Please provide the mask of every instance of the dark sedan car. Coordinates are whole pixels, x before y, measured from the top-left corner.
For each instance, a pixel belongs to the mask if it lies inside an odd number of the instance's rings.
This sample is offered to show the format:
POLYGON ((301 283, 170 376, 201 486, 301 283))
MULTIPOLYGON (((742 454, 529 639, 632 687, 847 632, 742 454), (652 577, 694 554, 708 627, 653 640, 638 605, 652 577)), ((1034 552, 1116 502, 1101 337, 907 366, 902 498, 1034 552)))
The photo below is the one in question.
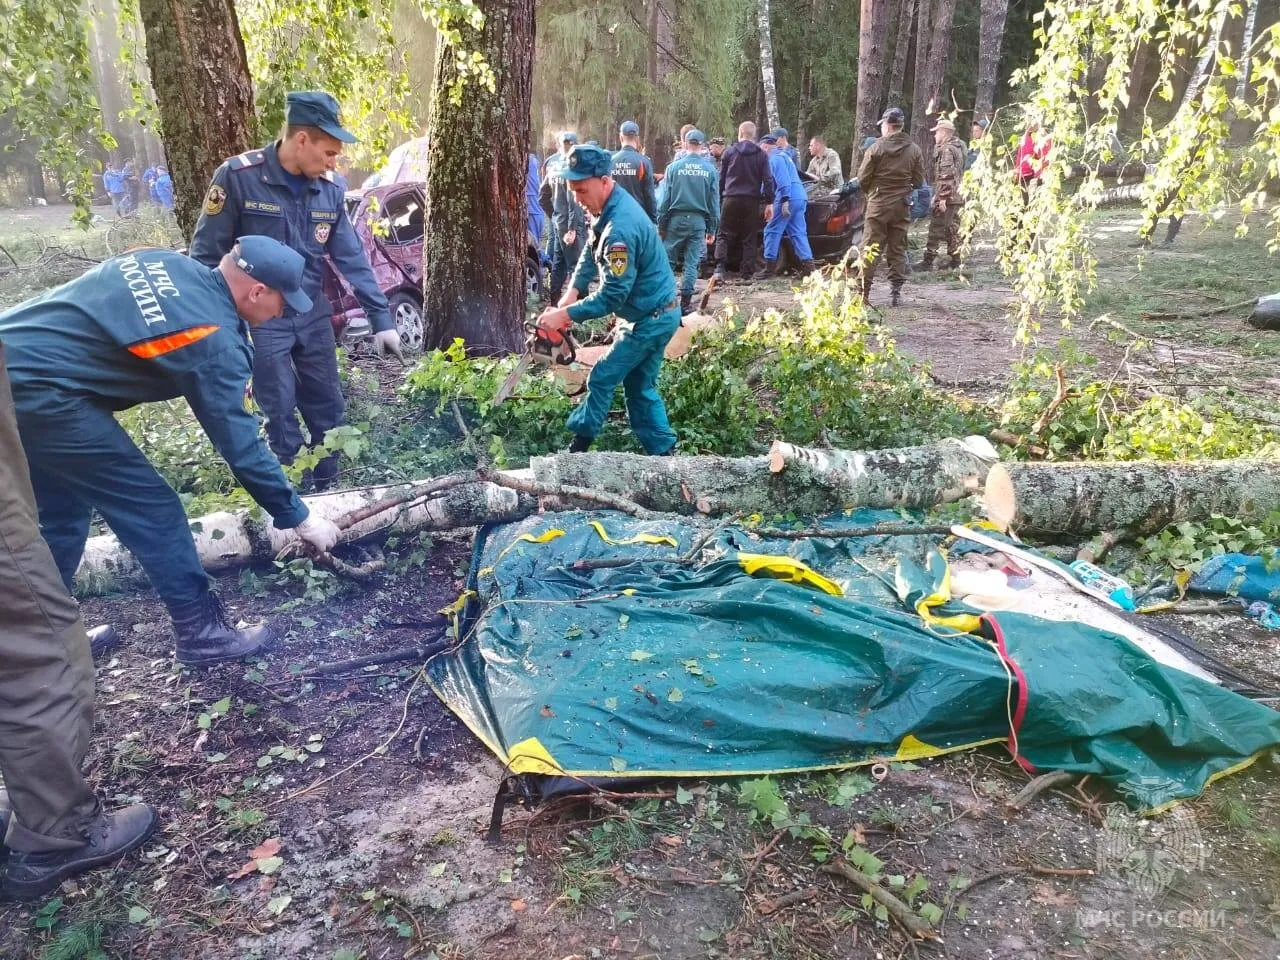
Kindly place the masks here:
MULTIPOLYGON (((806 214, 807 233, 814 260, 820 262, 834 262, 843 257, 853 244, 864 225, 866 206, 865 196, 855 180, 847 180, 838 192, 824 192, 816 183, 806 180, 807 203, 806 214)), ((788 244, 784 243, 779 256, 781 269, 798 267, 788 244)), ((708 257, 704 261, 708 273, 714 265, 713 244, 708 244, 708 257)), ((727 266, 730 271, 740 270, 740 264, 731 261, 727 266)))

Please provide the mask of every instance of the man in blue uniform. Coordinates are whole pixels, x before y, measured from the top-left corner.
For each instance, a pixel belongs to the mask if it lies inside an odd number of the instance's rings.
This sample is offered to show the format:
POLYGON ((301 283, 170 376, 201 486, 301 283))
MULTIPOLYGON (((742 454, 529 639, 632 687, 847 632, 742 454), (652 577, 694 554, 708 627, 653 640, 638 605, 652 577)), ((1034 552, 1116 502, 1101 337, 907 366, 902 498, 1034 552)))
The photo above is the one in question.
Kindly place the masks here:
POLYGON ((563 131, 559 136, 560 151, 548 157, 544 165, 540 195, 543 208, 549 213, 551 220, 549 258, 551 266, 551 299, 558 299, 562 294, 565 281, 573 272, 581 256, 586 229, 584 212, 576 200, 564 176, 568 156, 579 140, 574 131, 563 131))
POLYGON ((536 155, 530 151, 528 155, 526 182, 527 227, 531 243, 538 252, 536 267, 536 287, 539 300, 544 299, 541 248, 545 222, 545 215, 540 203, 539 197, 541 180, 541 165, 536 155))
POLYGON ((587 379, 588 395, 568 419, 568 426, 575 436, 569 452, 587 451, 603 426, 617 386, 623 385, 628 416, 635 435, 648 454, 670 454, 677 443, 656 385, 665 347, 680 324, 674 277, 654 224, 635 200, 612 180, 612 155, 598 148, 581 146, 569 153, 564 174, 578 202, 593 216, 586 254, 580 259, 570 287, 556 306, 538 317, 540 328, 566 331, 572 324, 616 313, 619 319, 612 348, 592 369, 587 379), (598 288, 587 297, 591 281, 598 280, 598 288))
POLYGON ((173 186, 171 176, 164 165, 159 165, 157 169, 157 177, 153 188, 155 193, 156 201, 165 211, 172 211, 174 205, 173 186))
POLYGON ((815 269, 807 236, 806 212, 807 208, 807 196, 796 166, 779 145, 775 137, 771 134, 761 138, 761 145, 768 155, 771 173, 775 184, 774 202, 766 208, 766 224, 764 230, 764 255, 766 263, 760 277, 774 276, 778 273, 781 244, 784 237, 790 243, 793 254, 806 274, 815 269))
MULTIPOLYGON (((344 213, 344 182, 332 172, 343 145, 356 139, 340 126, 337 100, 325 92, 306 91, 287 94, 287 119, 282 138, 269 146, 230 158, 215 171, 190 247, 191 256, 208 266, 216 266, 241 234, 268 235, 298 252, 306 260, 303 287, 312 304, 305 313, 289 308, 281 317, 254 329, 253 395, 265 414, 269 446, 283 464, 292 464, 304 440, 294 410, 300 411, 314 447, 322 443, 327 431, 342 424, 345 405, 339 378, 330 305, 322 292, 322 259, 327 255, 349 282, 373 327, 378 355, 403 358, 399 335, 359 238, 344 213)), ((316 491, 326 489, 336 480, 339 454, 333 454, 316 465, 312 477, 316 491)))
POLYGON ((793 164, 798 168, 800 164, 799 154, 797 148, 789 143, 788 132, 785 128, 779 127, 773 129, 769 135, 774 137, 780 151, 784 153, 791 159, 793 164))
POLYGON ((628 120, 622 123, 619 130, 621 149, 613 154, 613 180, 636 199, 649 217, 656 222, 657 212, 655 197, 654 170, 650 161, 639 148, 640 127, 633 121, 628 120))
POLYGON ((180 500, 116 421, 112 413, 143 403, 185 397, 195 416, 240 483, 282 529, 291 528, 318 552, 330 549, 339 538, 336 526, 303 505, 258 435, 258 422, 243 404, 252 355, 247 328, 260 327, 290 308, 302 316, 310 309, 302 256, 267 237, 243 236, 214 270, 171 250, 144 249, 111 259, 71 282, 0 315, 0 336, 39 514, 40 528, 68 590, 83 552, 94 510, 138 561, 173 618, 178 661, 197 666, 249 655, 272 639, 268 627, 232 628, 226 619, 199 560, 180 500))
POLYGON ((691 302, 701 262, 705 255, 707 243, 713 242, 719 226, 719 182, 715 168, 704 152, 704 135, 694 128, 684 136, 682 156, 669 165, 664 175, 665 188, 657 224, 673 271, 682 267, 683 273, 680 289, 680 303, 682 316, 692 312, 691 302))

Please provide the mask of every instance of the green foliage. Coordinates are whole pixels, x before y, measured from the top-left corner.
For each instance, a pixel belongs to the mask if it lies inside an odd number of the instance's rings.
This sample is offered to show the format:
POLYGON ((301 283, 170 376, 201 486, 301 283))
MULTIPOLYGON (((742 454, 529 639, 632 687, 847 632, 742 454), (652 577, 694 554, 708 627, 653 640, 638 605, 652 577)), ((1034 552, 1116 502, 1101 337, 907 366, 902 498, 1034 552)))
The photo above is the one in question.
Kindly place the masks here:
POLYGON ((24 139, 38 144, 37 155, 43 167, 57 174, 75 208, 74 219, 86 226, 91 220, 90 201, 94 192, 89 148, 95 143, 106 149, 114 148, 115 141, 102 127, 89 60, 83 10, 78 0, 0 0, 0 111, 24 139))
POLYGON ((44 946, 40 954, 40 960, 107 960, 107 953, 102 949, 103 923, 95 919, 87 919, 72 923, 60 930, 54 939, 44 946))
POLYGON ((740 783, 738 800, 741 805, 748 808, 750 819, 754 822, 768 825, 778 830, 791 822, 791 812, 788 804, 779 791, 776 781, 767 776, 754 780, 745 780, 740 783))
POLYGON ((1254 554, 1265 558, 1269 569, 1280 564, 1280 511, 1273 511, 1264 521, 1253 523, 1216 514, 1204 522, 1179 522, 1139 541, 1140 553, 1149 568, 1146 572, 1152 579, 1162 577, 1171 571, 1197 571, 1207 558, 1226 553, 1254 554))

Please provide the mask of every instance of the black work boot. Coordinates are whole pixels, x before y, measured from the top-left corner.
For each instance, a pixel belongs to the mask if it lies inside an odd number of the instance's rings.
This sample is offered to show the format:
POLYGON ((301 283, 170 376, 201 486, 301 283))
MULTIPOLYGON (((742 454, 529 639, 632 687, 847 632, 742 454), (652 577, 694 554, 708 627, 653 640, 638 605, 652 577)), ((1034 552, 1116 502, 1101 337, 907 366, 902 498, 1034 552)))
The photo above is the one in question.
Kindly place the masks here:
POLYGON ((935 255, 926 253, 922 259, 920 266, 921 271, 931 271, 934 269, 935 259, 935 255))
POLYGON ((575 435, 568 448, 567 452, 572 453, 588 452, 594 441, 594 437, 590 437, 578 434, 575 435))
POLYGON ((761 270, 754 274, 753 279, 760 280, 771 278, 777 275, 779 268, 779 263, 777 259, 765 260, 764 265, 761 270))
POLYGON ((901 284, 893 284, 891 287, 890 305, 895 307, 900 305, 901 295, 901 284))
POLYGON ((253 624, 237 630, 228 623, 220 601, 210 590, 198 601, 170 608, 176 640, 176 659, 181 664, 198 667, 225 661, 239 659, 254 653, 277 638, 274 631, 266 624, 253 624))
POLYGON ((818 268, 812 258, 801 262, 800 268, 802 276, 807 276, 815 272, 818 268))
POLYGON ((95 660, 105 652, 121 645, 121 641, 118 634, 112 626, 104 624, 86 630, 90 643, 91 654, 95 660))
POLYGON ((64 850, 37 852, 12 851, 8 862, 7 875, 0 890, 8 898, 19 900, 33 900, 51 892, 65 880, 90 869, 110 863, 141 846, 152 835, 158 824, 158 813, 148 804, 136 804, 111 813, 101 812, 85 831, 86 842, 81 846, 64 850))
POLYGON ((682 293, 680 297, 680 311, 682 317, 693 313, 692 298, 692 293, 682 293))
POLYGON ((950 257, 948 264, 948 268, 952 270, 958 270, 961 266, 961 261, 959 257, 950 257))

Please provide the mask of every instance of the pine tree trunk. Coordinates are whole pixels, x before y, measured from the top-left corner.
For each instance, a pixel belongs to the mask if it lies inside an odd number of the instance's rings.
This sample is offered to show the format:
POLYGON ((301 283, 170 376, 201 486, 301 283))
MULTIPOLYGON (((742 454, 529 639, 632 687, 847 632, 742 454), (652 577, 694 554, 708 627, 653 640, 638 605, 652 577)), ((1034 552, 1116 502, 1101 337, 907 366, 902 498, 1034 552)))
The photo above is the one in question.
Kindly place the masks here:
MULTIPOLYGON (((916 14, 916 0, 901 0, 895 43, 895 52, 889 79, 886 107, 902 106, 906 68, 916 14)), ((855 148, 861 145, 855 143, 855 148)))
POLYGON ((757 9, 760 46, 761 78, 764 93, 766 126, 772 130, 780 125, 780 115, 775 77, 769 0, 759 0, 757 9))
POLYGON ((1142 107, 1142 98, 1145 85, 1145 75, 1151 58, 1152 48, 1152 42, 1148 39, 1143 39, 1137 43, 1133 56, 1130 73, 1127 85, 1127 92, 1129 99, 1129 104, 1122 115, 1127 119, 1140 117, 1144 111, 1142 107))
POLYGON ((978 79, 974 105, 973 120, 989 117, 993 109, 995 91, 997 86, 1002 44, 1008 10, 1009 0, 981 0, 979 49, 978 54, 978 79))
POLYGON ((921 128, 927 128, 928 97, 926 96, 931 31, 934 9, 938 2, 946 2, 946 0, 917 0, 917 14, 914 49, 914 62, 910 127, 912 134, 918 135, 921 128))
POLYGON ((1280 508, 1280 462, 1246 460, 1182 462, 1106 462, 1006 463, 994 465, 987 475, 984 502, 988 516, 1001 530, 1012 528, 1020 535, 1087 535, 1102 531, 1151 532, 1173 522, 1207 520, 1213 513, 1244 519, 1263 518, 1280 508))
POLYGON ((1246 98, 1251 68, 1251 49, 1254 39, 1258 6, 1258 0, 1249 0, 1240 49, 1239 77, 1236 88, 1235 95, 1236 99, 1243 102, 1246 98))
POLYGON ((175 214, 183 236, 191 237, 213 172, 224 159, 253 147, 256 130, 252 84, 233 0, 140 0, 140 13, 146 36, 147 57, 163 131, 165 151, 174 187, 175 214))
POLYGON ((458 78, 454 45, 441 42, 438 48, 430 124, 424 255, 424 313, 428 326, 428 340, 433 346, 461 337, 473 352, 518 352, 524 340, 526 200, 525 194, 535 32, 533 0, 479 0, 485 20, 482 30, 461 29, 464 48, 482 53, 495 73, 495 90, 491 92, 473 79, 465 83, 459 104, 453 104, 449 92, 458 78))
POLYGON ((114 33, 108 26, 107 18, 110 10, 103 9, 90 17, 90 28, 86 31, 91 61, 93 65, 99 103, 103 117, 103 128, 117 140, 117 147, 109 153, 109 160, 114 163, 122 162, 124 138, 120 118, 123 105, 118 75, 119 50, 114 33))
MULTIPOLYGON (((930 131, 934 118, 942 109, 942 86, 951 38, 951 30, 957 0, 936 0, 930 32, 929 51, 925 76, 924 107, 918 128, 914 115, 912 129, 924 156, 926 177, 931 182, 933 177, 932 162, 933 137, 930 131)), ((920 104, 921 98, 917 95, 916 104, 920 104)))
POLYGON ((861 0, 857 87, 854 138, 856 146, 868 135, 874 135, 879 117, 879 106, 884 80, 884 68, 889 20, 889 0, 861 0))
POLYGON ((805 40, 805 59, 802 71, 800 95, 796 127, 792 141, 800 151, 803 159, 804 155, 803 151, 809 135, 809 123, 813 100, 813 53, 817 44, 815 29, 817 15, 821 0, 809 0, 809 12, 805 40))

